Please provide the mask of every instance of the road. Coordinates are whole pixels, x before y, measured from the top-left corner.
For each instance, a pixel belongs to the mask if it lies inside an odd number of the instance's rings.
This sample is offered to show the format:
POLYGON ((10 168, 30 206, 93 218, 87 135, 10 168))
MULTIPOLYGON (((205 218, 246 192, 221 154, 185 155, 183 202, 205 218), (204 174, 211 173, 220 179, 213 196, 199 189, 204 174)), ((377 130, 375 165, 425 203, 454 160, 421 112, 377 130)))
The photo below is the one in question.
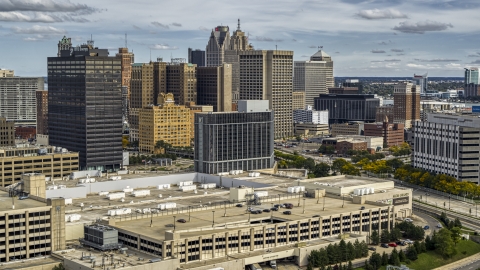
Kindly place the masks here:
POLYGON ((418 212, 413 213, 417 216, 418 216, 426 221, 426 224, 415 224, 423 227, 426 225, 427 225, 431 228, 425 231, 427 235, 431 235, 436 229, 436 224, 437 226, 438 222, 436 219, 426 213, 418 212))

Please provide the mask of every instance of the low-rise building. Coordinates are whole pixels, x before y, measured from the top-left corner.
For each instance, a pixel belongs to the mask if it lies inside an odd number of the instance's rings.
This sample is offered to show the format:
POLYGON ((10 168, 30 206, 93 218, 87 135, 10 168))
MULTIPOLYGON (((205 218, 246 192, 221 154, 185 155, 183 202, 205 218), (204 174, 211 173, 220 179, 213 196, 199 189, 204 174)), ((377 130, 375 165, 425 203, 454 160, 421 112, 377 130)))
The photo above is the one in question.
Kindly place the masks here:
POLYGON ((395 124, 384 122, 378 122, 376 123, 366 123, 364 126, 364 135, 367 136, 382 137, 384 142, 384 148, 389 147, 396 145, 401 145, 404 141, 404 124, 400 123, 395 123, 395 124))
POLYGON ((362 122, 348 122, 350 123, 331 124, 331 135, 335 137, 341 135, 361 135, 363 131, 364 127, 363 129, 364 123, 362 122))
POLYGON ((301 123, 295 123, 294 126, 295 131, 295 135, 308 136, 326 136, 330 134, 329 128, 329 124, 323 124, 305 123, 299 122, 301 123))
POLYGON ((347 136, 340 136, 334 137, 339 140, 343 139, 348 140, 362 141, 367 143, 367 149, 372 149, 375 151, 379 150, 383 148, 383 137, 366 136, 356 135, 351 135, 347 136))
POLYGON ((344 155, 350 150, 360 151, 365 150, 367 150, 367 142, 366 142, 362 140, 358 140, 351 138, 344 137, 342 138, 335 137, 333 138, 327 138, 322 140, 322 144, 325 145, 330 145, 335 147, 335 150, 337 154, 344 155))
POLYGON ((313 110, 313 106, 308 105, 303 109, 297 109, 293 111, 293 117, 294 123, 308 123, 319 124, 328 125, 328 120, 329 115, 328 110, 324 111, 319 111, 313 110))

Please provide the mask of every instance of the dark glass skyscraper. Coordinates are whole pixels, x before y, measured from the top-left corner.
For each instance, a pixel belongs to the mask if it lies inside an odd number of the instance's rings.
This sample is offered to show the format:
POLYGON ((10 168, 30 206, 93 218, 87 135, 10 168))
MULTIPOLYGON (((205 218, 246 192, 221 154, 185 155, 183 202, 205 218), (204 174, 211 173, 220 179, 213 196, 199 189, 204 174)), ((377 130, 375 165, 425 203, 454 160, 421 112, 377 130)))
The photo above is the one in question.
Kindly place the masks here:
POLYGON ((48 127, 50 144, 66 148, 71 151, 79 152, 80 162, 80 169, 93 169, 110 171, 119 169, 122 163, 122 102, 121 59, 116 57, 108 57, 108 49, 100 49, 93 47, 93 41, 87 44, 60 51, 60 57, 48 57, 48 127))

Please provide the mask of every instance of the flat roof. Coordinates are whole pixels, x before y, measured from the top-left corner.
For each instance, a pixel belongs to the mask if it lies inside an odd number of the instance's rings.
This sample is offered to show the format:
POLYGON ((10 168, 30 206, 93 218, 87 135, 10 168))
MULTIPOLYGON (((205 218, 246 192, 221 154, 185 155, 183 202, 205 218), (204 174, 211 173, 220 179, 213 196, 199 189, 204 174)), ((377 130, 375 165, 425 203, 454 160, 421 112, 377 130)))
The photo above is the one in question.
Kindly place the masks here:
MULTIPOLYGON (((29 198, 23 200, 19 200, 18 197, 14 197, 15 210, 27 209, 30 208, 47 206, 47 204, 33 199, 29 198)), ((12 197, 9 197, 9 196, 8 192, 2 191, 0 191, 0 211, 12 211, 12 197)))
POLYGON ((321 189, 323 185, 321 184, 327 184, 331 186, 340 187, 349 187, 365 185, 374 185, 380 183, 393 182, 389 180, 385 180, 377 178, 355 177, 350 177, 342 175, 342 176, 325 177, 319 178, 315 178, 302 181, 304 185, 305 184, 309 184, 320 183, 317 187, 321 189))

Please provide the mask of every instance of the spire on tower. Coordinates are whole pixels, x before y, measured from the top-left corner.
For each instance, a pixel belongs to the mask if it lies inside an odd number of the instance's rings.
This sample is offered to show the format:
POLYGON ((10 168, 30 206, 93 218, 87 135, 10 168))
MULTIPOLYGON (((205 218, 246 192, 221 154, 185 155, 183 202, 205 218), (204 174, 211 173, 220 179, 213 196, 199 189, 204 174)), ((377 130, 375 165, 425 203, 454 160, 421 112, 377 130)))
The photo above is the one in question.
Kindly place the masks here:
POLYGON ((237 31, 238 31, 242 30, 240 28, 240 19, 238 19, 237 31))

